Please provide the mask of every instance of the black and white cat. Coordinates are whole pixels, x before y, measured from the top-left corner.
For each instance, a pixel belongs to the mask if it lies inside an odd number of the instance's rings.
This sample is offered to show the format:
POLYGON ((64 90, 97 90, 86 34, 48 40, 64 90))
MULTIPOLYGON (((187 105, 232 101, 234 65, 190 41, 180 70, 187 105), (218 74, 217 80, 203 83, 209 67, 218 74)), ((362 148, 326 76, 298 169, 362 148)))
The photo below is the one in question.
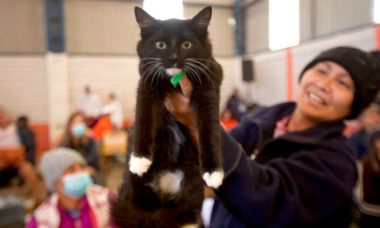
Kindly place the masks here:
POLYGON ((222 183, 224 174, 222 169, 219 114, 220 86, 223 78, 221 66, 216 62, 212 54, 212 49, 208 36, 208 26, 210 22, 212 13, 211 7, 206 7, 190 20, 156 20, 140 8, 136 6, 135 15, 141 30, 141 39, 138 43, 137 50, 140 60, 139 68, 140 76, 137 98, 134 137, 133 151, 128 158, 128 164, 123 183, 119 191, 118 199, 112 204, 112 213, 115 223, 123 227, 177 227, 189 224, 200 224, 200 214, 203 198, 203 182, 216 189, 222 183), (194 146, 185 128, 174 119, 166 109, 164 103, 166 96, 170 93, 182 93, 181 88, 170 83, 171 77, 180 71, 184 71, 194 87, 190 99, 190 108, 195 112, 197 127, 199 131, 199 146, 194 146))

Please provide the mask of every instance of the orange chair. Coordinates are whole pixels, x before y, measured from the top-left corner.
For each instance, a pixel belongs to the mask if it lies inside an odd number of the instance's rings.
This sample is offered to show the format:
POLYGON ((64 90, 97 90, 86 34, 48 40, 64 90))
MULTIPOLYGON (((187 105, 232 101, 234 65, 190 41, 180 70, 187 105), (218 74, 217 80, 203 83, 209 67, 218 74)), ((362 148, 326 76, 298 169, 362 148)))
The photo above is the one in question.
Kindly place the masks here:
POLYGON ((105 133, 108 132, 112 132, 113 129, 111 121, 109 115, 103 115, 105 116, 101 116, 97 122, 92 128, 92 135, 96 140, 100 141, 105 133))

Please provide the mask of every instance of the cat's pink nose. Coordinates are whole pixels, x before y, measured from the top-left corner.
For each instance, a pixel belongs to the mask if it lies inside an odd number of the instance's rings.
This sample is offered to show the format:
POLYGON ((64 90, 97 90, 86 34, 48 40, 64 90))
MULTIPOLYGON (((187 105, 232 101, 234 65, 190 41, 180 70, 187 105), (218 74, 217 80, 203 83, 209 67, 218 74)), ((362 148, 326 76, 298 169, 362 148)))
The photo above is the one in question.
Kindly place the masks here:
POLYGON ((172 63, 174 67, 177 67, 178 55, 176 53, 172 53, 169 57, 170 62, 172 63))

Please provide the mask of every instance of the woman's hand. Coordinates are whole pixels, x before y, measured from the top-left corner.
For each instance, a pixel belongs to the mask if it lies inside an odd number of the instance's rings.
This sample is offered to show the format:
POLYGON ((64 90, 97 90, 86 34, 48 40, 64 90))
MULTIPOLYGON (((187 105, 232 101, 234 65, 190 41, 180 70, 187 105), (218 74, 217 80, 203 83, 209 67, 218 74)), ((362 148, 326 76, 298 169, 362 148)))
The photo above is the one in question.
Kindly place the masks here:
POLYGON ((166 98, 164 103, 167 109, 176 119, 180 123, 187 127, 194 143, 198 146, 199 142, 198 131, 196 122, 196 118, 194 113, 189 106, 191 94, 193 89, 192 85, 190 81, 186 74, 179 82, 182 92, 182 94, 178 93, 170 93, 166 98))

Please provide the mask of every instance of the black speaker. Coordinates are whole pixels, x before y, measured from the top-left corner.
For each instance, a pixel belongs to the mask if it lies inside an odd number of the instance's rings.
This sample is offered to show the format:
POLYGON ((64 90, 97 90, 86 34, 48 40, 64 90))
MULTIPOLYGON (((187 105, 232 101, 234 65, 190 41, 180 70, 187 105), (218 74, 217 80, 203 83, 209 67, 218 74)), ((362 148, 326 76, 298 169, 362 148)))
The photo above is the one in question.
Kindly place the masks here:
POLYGON ((243 81, 248 82, 253 82, 255 78, 254 75, 254 65, 253 60, 244 60, 243 59, 242 64, 243 81))

